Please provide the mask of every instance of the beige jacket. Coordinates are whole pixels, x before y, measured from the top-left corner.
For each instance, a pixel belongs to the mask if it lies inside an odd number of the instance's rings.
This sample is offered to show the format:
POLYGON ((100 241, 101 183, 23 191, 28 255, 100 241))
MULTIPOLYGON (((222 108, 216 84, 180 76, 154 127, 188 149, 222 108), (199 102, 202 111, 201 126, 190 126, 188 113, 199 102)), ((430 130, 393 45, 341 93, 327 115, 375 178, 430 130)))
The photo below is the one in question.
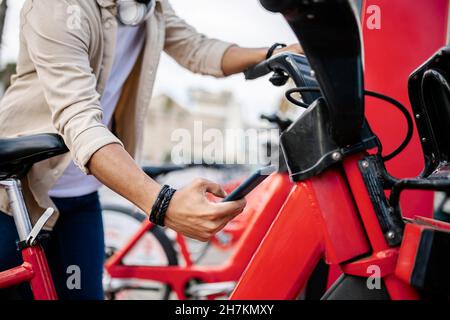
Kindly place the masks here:
MULTIPOLYGON (((102 110, 99 102, 113 63, 118 23, 116 17, 116 0, 27 0, 21 12, 20 33, 20 51, 17 64, 17 73, 12 79, 12 84, 0 103, 0 137, 14 137, 42 133, 59 133, 64 139, 71 153, 35 164, 23 183, 26 202, 34 224, 46 207, 55 207, 47 193, 61 175, 72 159, 88 175, 86 164, 96 151, 106 145, 114 143, 121 144, 139 163, 145 114, 150 102, 156 73, 161 53, 165 51, 181 65, 194 72, 218 77, 223 76, 221 67, 222 57, 231 44, 205 37, 177 16, 167 0, 157 0, 155 13, 147 23, 147 33, 146 44, 140 57, 124 87, 121 98, 114 115, 113 133, 102 124, 102 110), (79 12, 81 19, 76 19, 79 12)), ((5 192, 0 189, 0 211, 9 212, 8 203, 5 192)), ((57 218, 56 214, 47 226, 51 229, 57 218)))

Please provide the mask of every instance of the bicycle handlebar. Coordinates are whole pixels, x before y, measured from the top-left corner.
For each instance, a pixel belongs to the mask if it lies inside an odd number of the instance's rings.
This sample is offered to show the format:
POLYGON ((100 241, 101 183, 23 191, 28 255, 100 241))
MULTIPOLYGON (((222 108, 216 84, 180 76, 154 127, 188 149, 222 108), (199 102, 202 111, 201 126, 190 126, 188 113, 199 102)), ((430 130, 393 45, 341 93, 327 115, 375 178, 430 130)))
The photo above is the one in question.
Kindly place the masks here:
POLYGON ((314 71, 322 92, 328 113, 331 133, 336 143, 341 146, 353 145, 361 139, 361 132, 364 122, 364 81, 362 48, 360 23, 357 17, 354 2, 349 0, 306 1, 298 0, 259 0, 267 10, 281 12, 299 40, 314 71))
POLYGON ((296 83, 303 80, 299 77, 303 77, 307 78, 309 75, 309 80, 315 81, 314 74, 305 56, 287 52, 285 52, 273 56, 270 58, 246 70, 244 73, 246 80, 254 80, 264 76, 272 72, 282 71, 289 75, 296 83))
MULTIPOLYGON (((276 55, 246 70, 244 73, 246 80, 254 80, 264 76, 272 72, 285 74, 294 80, 294 82, 297 87, 318 87, 318 84, 315 78, 315 74, 311 68, 307 59, 305 56, 287 52, 284 52, 276 55)), ((318 95, 314 93, 306 93, 301 96, 306 104, 310 104, 318 98, 318 95)))
POLYGON ((292 121, 288 119, 282 119, 279 115, 275 114, 270 115, 264 114, 263 113, 260 117, 260 119, 268 121, 270 123, 277 125, 281 132, 285 131, 291 124, 292 126, 292 121))

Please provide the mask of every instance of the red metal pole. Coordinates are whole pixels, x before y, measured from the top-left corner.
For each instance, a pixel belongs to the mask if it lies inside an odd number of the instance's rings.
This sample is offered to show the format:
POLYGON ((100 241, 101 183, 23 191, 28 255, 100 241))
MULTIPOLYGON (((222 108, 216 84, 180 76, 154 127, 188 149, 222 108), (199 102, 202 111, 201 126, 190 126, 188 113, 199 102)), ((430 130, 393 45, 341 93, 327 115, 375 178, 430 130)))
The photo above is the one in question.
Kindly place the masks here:
POLYGON ((30 247, 23 250, 22 252, 24 263, 32 266, 34 274, 31 280, 31 286, 34 296, 35 300, 56 300, 57 296, 48 264, 46 258, 45 254, 43 250, 39 245, 35 247, 30 247))
POLYGON ((30 281, 34 275, 32 267, 29 263, 24 263, 23 265, 4 271, 0 273, 0 288, 7 288, 25 282, 30 281))

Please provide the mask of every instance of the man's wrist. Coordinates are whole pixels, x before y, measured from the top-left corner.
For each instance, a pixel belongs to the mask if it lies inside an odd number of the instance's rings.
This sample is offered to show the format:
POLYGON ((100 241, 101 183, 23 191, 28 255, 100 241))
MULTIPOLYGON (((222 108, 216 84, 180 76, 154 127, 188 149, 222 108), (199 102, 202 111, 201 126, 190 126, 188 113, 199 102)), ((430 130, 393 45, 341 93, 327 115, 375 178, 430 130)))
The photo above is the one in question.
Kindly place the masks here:
POLYGON ((159 193, 162 187, 160 184, 153 180, 149 178, 147 179, 150 181, 147 181, 145 187, 144 186, 142 190, 146 190, 142 193, 145 195, 145 199, 142 199, 143 203, 142 207, 137 204, 147 215, 149 215, 153 206, 157 199, 159 193))
POLYGON ((268 47, 263 47, 265 48, 256 49, 256 58, 254 62, 254 64, 257 64, 265 60, 269 49, 271 49, 268 47))
POLYGON ((175 194, 176 190, 167 185, 164 185, 159 192, 150 212, 149 220, 154 224, 164 227, 165 225, 165 217, 170 203, 174 194, 175 194))
POLYGON ((266 55, 266 59, 268 59, 273 56, 273 55, 277 53, 278 50, 282 49, 287 47, 287 45, 282 43, 275 43, 269 48, 266 55))

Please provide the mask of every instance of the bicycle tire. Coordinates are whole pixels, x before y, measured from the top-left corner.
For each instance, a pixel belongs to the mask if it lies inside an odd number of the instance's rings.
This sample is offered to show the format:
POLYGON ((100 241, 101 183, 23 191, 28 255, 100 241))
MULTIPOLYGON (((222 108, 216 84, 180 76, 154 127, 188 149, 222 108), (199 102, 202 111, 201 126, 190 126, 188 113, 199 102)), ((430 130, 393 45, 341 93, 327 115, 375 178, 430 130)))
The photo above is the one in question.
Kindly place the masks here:
MULTIPOLYGON (((178 259, 176 251, 171 241, 161 227, 155 226, 148 231, 159 243, 167 259, 168 266, 174 266, 178 265, 178 259)), ((109 211, 121 214, 136 220, 137 222, 142 223, 147 217, 143 214, 132 208, 124 206, 111 204, 111 205, 106 204, 102 206, 102 211, 109 211)), ((172 291, 171 287, 168 285, 166 285, 163 292, 161 300, 168 300, 172 291)), ((114 296, 118 293, 127 289, 125 288, 114 292, 114 296)), ((106 241, 106 234, 105 236, 105 243, 106 241)))

